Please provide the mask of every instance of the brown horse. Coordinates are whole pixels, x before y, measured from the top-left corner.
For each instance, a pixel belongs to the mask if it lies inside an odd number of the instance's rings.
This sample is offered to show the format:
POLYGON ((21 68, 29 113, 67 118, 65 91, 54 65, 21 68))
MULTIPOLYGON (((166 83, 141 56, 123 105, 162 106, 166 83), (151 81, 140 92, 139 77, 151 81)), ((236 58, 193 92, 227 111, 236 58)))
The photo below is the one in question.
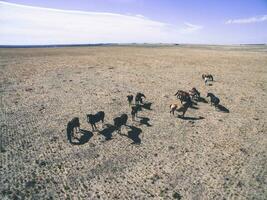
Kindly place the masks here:
POLYGON ((189 93, 181 90, 178 90, 175 95, 181 102, 181 103, 184 102, 191 101, 191 98, 189 93))

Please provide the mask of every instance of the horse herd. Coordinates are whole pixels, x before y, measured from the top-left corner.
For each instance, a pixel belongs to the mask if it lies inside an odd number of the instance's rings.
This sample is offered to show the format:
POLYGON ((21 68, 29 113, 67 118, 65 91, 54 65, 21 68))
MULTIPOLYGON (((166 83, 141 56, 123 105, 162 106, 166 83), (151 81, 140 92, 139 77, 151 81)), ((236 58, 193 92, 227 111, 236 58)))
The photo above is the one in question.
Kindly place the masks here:
MULTIPOLYGON (((137 116, 138 111, 140 111, 142 107, 143 106, 144 106, 143 98, 147 98, 146 97, 143 93, 137 93, 135 97, 135 105, 133 105, 134 96, 132 95, 128 95, 127 98, 129 106, 131 106, 132 110, 131 113, 133 122, 137 116)), ((72 143, 72 138, 74 137, 74 133, 76 133, 80 132, 80 124, 79 119, 78 117, 74 117, 71 121, 68 122, 67 127, 67 138, 70 143, 72 143)), ((86 115, 87 121, 91 126, 92 128, 92 132, 97 131, 97 128, 96 123, 100 122, 104 123, 105 115, 104 111, 100 111, 95 114, 88 114, 86 115)), ((113 119, 115 129, 116 129, 118 133, 121 133, 121 128, 122 126, 127 124, 128 119, 128 115, 126 114, 122 114, 122 115, 113 119)), ((148 103, 149 108, 151 104, 148 103)))
MULTIPOLYGON (((182 112, 182 115, 178 115, 179 117, 184 118, 184 116, 189 107, 192 107, 194 103, 205 99, 200 96, 200 92, 196 88, 192 88, 189 92, 178 90, 174 95, 179 99, 181 103, 180 108, 178 103, 172 103, 170 106, 170 113, 174 115, 174 111, 182 112)), ((138 113, 144 105, 144 99, 147 97, 142 93, 138 92, 135 97, 135 99, 133 95, 128 95, 127 98, 128 103, 131 108, 131 113, 132 121, 135 121, 138 113), (135 104, 133 104, 133 100, 135 100, 135 104)), ((72 143, 72 139, 74 136, 74 132, 76 133, 80 131, 80 123, 78 117, 74 117, 71 121, 68 122, 67 127, 67 138, 70 143, 72 143)), ((97 131, 96 123, 101 121, 103 126, 105 115, 104 111, 100 111, 95 114, 86 114, 87 121, 91 126, 93 131, 97 131)), ((127 114, 122 114, 122 115, 113 119, 114 126, 118 133, 121 133, 121 127, 127 124, 128 116, 127 114)), ((207 97, 210 97, 211 106, 215 106, 217 108, 221 100, 212 93, 207 93, 207 97)), ((208 81, 214 81, 212 74, 202 74, 202 78, 205 82, 205 86, 208 81)), ((148 103, 150 108, 151 104, 152 103, 148 103)))

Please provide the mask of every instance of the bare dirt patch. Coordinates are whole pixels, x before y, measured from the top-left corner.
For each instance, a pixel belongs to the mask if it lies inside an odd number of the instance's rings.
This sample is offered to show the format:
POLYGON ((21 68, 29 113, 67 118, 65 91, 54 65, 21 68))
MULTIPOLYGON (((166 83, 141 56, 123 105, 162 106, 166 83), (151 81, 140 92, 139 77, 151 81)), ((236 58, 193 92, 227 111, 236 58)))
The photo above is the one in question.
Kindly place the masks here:
POLYGON ((63 199, 181 199, 266 199, 266 163, 266 88, 267 57, 266 48, 233 47, 177 46, 175 47, 101 47, 25 49, 0 49, 0 84, 1 104, 0 117, 1 129, 0 198, 63 199), (194 109, 189 109, 185 119, 170 116, 169 104, 176 101, 174 94, 179 89, 188 90, 195 86, 205 99, 207 92, 212 92, 221 99, 221 104, 230 113, 217 111, 207 103, 199 102, 194 109), (150 109, 143 109, 140 113, 140 118, 134 123, 130 118, 130 111, 126 95, 143 92, 152 104, 150 109), (76 116, 80 118, 82 133, 76 137, 84 137, 81 144, 72 145, 67 142, 66 131, 67 122, 76 116), (101 110, 106 112, 105 127, 98 126, 102 133, 92 133, 90 125, 86 121, 86 114, 96 112, 101 110), (112 130, 113 118, 125 113, 129 115, 128 127, 123 127, 121 136, 112 130), (205 86, 200 74, 205 72, 213 74, 215 79, 211 86, 205 86))

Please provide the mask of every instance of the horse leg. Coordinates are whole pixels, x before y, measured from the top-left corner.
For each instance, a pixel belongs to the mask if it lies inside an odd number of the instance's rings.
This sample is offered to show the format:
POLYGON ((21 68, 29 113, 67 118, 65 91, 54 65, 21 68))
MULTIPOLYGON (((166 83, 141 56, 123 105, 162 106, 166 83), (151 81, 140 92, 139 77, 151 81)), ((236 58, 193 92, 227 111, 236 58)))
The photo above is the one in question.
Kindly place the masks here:
POLYGON ((187 111, 183 111, 182 117, 184 118, 185 112, 187 111))
POLYGON ((72 142, 72 138, 74 137, 74 130, 72 129, 71 133, 70 142, 72 142))
POLYGON ((73 130, 67 130, 67 137, 69 142, 72 143, 72 140, 73 130))

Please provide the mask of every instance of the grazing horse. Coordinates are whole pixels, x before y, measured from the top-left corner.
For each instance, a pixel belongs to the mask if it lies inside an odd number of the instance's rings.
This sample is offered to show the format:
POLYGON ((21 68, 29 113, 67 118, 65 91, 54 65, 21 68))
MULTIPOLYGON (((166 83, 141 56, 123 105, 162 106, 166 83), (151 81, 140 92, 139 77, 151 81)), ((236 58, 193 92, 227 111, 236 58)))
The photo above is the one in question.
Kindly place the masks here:
POLYGON ((192 88, 189 92, 191 97, 193 98, 191 99, 198 100, 200 97, 200 93, 196 88, 192 88))
POLYGON ((207 93, 207 97, 210 97, 211 107, 212 105, 215 106, 217 108, 220 102, 220 99, 217 97, 212 93, 207 93))
POLYGON ((202 74, 202 78, 205 82, 205 84, 209 81, 213 81, 214 80, 212 75, 210 74, 202 74))
POLYGON ((129 105, 129 107, 132 103, 134 97, 132 96, 134 95, 128 95, 127 98, 129 105))
POLYGON ((71 121, 68 122, 67 127, 67 138, 70 143, 72 143, 72 138, 74 135, 74 128, 76 133, 79 132, 80 128, 79 118, 78 117, 74 117, 71 121))
POLYGON ((104 122, 105 113, 102 111, 100 111, 94 115, 92 114, 87 114, 87 122, 91 124, 92 128, 93 131, 97 129, 96 124, 97 122, 102 121, 103 124, 104 122))
POLYGON ((118 133, 121 133, 121 126, 126 125, 128 119, 128 115, 126 114, 122 114, 121 116, 113 119, 114 123, 114 125, 118 133))
POLYGON ((135 102, 136 104, 140 104, 141 103, 142 105, 143 101, 143 98, 147 98, 146 97, 145 95, 141 93, 137 93, 136 97, 135 98, 135 102))
POLYGON ((175 95, 181 102, 182 104, 182 102, 186 102, 191 101, 190 94, 187 92, 180 90, 179 89, 175 95))

